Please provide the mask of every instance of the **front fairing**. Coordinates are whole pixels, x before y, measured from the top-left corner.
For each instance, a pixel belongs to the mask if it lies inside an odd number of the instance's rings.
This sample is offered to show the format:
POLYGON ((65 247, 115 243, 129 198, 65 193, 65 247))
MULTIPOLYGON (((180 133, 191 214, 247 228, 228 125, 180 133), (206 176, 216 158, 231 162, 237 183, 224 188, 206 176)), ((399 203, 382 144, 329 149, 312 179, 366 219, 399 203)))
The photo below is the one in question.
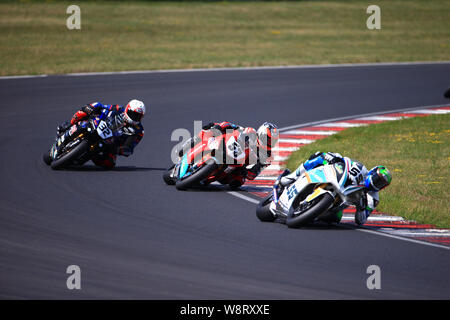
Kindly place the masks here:
POLYGON ((318 186, 340 200, 335 204, 337 205, 345 204, 350 205, 353 201, 353 195, 363 189, 363 186, 355 185, 348 185, 349 174, 348 169, 350 163, 346 160, 345 162, 321 166, 306 172, 301 176, 280 195, 277 202, 272 202, 271 207, 272 212, 283 216, 287 215, 295 200, 297 199, 296 203, 298 203, 305 200, 318 186))
POLYGON ((104 144, 110 145, 115 144, 120 144, 120 142, 124 137, 123 128, 124 124, 117 119, 117 112, 104 109, 100 114, 95 116, 91 118, 90 122, 92 131, 96 133, 98 139, 104 144))
POLYGON ((50 150, 50 157, 55 159, 68 150, 74 147, 83 140, 89 139, 91 145, 89 154, 94 154, 100 152, 109 146, 118 142, 121 137, 120 128, 116 119, 117 112, 104 109, 100 113, 93 116, 86 120, 81 121, 71 126, 64 134, 57 136, 50 150))
POLYGON ((188 177, 188 176, 197 171, 197 169, 201 167, 210 159, 212 159, 217 162, 216 159, 209 154, 206 155, 202 158, 196 162, 192 164, 190 164, 189 157, 186 153, 181 159, 180 162, 176 164, 173 170, 173 175, 180 179, 188 177))
POLYGON ((186 174, 189 168, 189 165, 187 159, 187 155, 184 155, 182 159, 180 164, 179 165, 179 170, 178 177, 179 179, 183 178, 186 174))

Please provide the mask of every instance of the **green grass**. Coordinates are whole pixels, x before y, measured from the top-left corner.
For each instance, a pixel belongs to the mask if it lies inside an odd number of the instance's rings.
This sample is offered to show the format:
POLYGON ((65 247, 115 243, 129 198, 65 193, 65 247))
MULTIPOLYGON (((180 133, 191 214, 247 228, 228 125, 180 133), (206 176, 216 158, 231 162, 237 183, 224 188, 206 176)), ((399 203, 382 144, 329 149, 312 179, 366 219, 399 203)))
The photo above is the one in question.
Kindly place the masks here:
POLYGON ((362 162, 369 170, 374 166, 380 164, 386 165, 393 175, 393 181, 389 187, 380 192, 380 203, 377 210, 420 222, 433 224, 439 227, 450 228, 450 212, 448 186, 450 159, 450 114, 445 115, 435 115, 375 124, 365 127, 350 128, 324 139, 319 140, 296 151, 289 159, 287 165, 289 169, 294 170, 315 151, 330 152, 338 152, 343 155, 362 162))
POLYGON ((450 60, 450 0, 421 1, 381 0, 375 3, 381 7, 381 30, 368 30, 366 26, 368 1, 242 2, 180 2, 78 2, 81 9, 81 30, 67 30, 66 25, 66 8, 73 2, 48 1, 39 3, 24 1, 0 4, 0 75, 41 74, 53 74, 73 72, 110 71, 152 69, 227 67, 342 63, 450 60))

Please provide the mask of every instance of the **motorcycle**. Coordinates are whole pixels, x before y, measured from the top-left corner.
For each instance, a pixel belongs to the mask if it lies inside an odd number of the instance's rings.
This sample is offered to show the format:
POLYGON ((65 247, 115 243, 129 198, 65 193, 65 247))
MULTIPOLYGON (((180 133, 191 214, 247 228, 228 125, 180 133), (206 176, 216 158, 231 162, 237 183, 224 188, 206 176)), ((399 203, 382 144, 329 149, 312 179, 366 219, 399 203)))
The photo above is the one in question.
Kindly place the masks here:
POLYGON ((216 136, 207 131, 202 133, 201 141, 190 149, 180 158, 178 162, 167 169, 163 175, 163 180, 169 185, 175 185, 178 190, 185 190, 192 187, 199 186, 205 186, 215 181, 223 182, 229 174, 237 168, 242 168, 246 166, 243 163, 246 157, 245 150, 237 140, 239 133, 235 131, 233 134, 224 134, 216 136))
POLYGON ((89 120, 85 120, 71 126, 68 130, 68 135, 64 134, 58 136, 48 152, 44 153, 43 157, 43 161, 53 169, 55 170, 74 165, 81 165, 90 160, 95 155, 105 150, 113 141, 116 132, 119 126, 115 116, 110 116, 111 111, 103 110, 99 115, 91 117, 89 120))
POLYGON ((324 221, 329 223, 338 222, 341 218, 335 213, 348 206, 358 204, 365 195, 364 186, 361 182, 360 173, 357 166, 352 166, 350 158, 344 158, 344 162, 340 162, 321 166, 306 172, 297 179, 297 181, 280 191, 275 183, 272 192, 268 195, 257 205, 256 214, 259 220, 269 222, 275 221, 278 218, 291 228, 295 228, 303 226, 311 222, 324 221), (353 184, 350 178, 350 174, 355 177, 359 184, 353 184))

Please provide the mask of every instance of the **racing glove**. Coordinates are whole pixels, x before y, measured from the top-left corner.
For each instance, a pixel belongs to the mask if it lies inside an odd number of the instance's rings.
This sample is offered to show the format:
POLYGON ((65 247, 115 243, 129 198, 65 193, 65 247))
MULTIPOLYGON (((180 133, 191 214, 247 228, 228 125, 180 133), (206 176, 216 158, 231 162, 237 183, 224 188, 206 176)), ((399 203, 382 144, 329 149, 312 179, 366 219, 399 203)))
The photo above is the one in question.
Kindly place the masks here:
POLYGON ((328 152, 323 154, 324 160, 328 162, 326 163, 332 164, 341 161, 341 159, 344 157, 338 153, 334 153, 328 152))
POLYGON ((329 152, 325 153, 318 151, 310 156, 308 160, 304 163, 306 163, 309 161, 320 159, 325 160, 327 163, 332 164, 339 161, 343 158, 341 154, 329 152))
POLYGON ((92 114, 95 111, 97 107, 102 106, 100 103, 94 102, 95 103, 87 104, 81 108, 81 112, 82 111, 88 115, 92 114))
POLYGON ((66 132, 71 126, 71 123, 68 121, 65 122, 57 126, 57 135, 59 136, 66 132))
POLYGON ((319 156, 325 155, 323 154, 325 153, 318 151, 317 152, 311 155, 310 156, 308 159, 308 160, 312 160, 318 157, 319 156))

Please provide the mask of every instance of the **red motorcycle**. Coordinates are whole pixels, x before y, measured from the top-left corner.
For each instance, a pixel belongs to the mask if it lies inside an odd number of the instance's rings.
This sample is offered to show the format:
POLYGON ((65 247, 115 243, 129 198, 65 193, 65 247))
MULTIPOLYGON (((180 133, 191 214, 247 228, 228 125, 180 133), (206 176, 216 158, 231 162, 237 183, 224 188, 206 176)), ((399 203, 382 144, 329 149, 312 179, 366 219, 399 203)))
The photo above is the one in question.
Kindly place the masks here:
POLYGON ((175 185, 178 190, 185 190, 192 187, 201 186, 205 186, 215 181, 219 181, 223 184, 227 184, 227 180, 232 172, 235 172, 237 168, 241 168, 245 170, 246 164, 246 160, 248 161, 250 149, 238 142, 239 132, 235 130, 231 133, 216 135, 210 131, 202 131, 200 135, 200 142, 187 151, 180 159, 179 161, 164 172, 163 179, 168 185, 175 185))

